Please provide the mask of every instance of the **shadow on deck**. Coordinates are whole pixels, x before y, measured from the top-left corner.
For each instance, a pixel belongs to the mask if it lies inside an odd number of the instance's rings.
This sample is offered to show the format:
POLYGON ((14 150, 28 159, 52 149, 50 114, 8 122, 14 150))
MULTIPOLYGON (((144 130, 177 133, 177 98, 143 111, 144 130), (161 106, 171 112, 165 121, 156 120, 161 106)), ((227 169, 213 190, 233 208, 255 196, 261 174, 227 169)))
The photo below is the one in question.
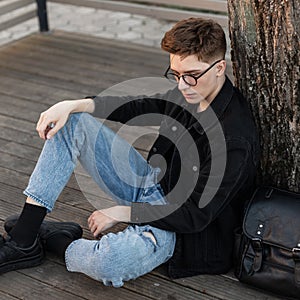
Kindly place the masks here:
MULTIPOLYGON (((125 80, 138 77, 161 76, 168 64, 168 56, 159 50, 81 35, 62 32, 56 32, 47 35, 35 34, 0 48, 0 154, 0 227, 7 216, 20 212, 24 201, 22 193, 32 172, 43 144, 35 132, 35 125, 40 113, 56 102, 65 99, 77 99, 89 95, 97 94, 102 90, 125 80)), ((230 273, 223 276, 199 276, 171 281, 165 274, 162 267, 134 281, 129 282, 119 289, 107 287, 81 274, 67 272, 63 262, 49 255, 43 265, 30 269, 16 271, 0 275, 0 299, 6 300, 15 299, 62 299, 66 300, 93 299, 119 299, 123 300, 166 299, 172 300, 217 299, 235 300, 246 299, 280 299, 240 284, 230 273)), ((94 208, 85 198, 87 192, 91 198, 103 199, 103 206, 111 202, 105 195, 88 188, 83 194, 73 175, 57 202, 56 206, 49 218, 57 220, 79 222, 84 228, 84 237, 92 238, 87 227, 87 219, 94 208)), ((145 155, 152 140, 146 137, 138 140, 135 145, 145 155)), ((131 128, 125 135, 135 135, 136 128, 131 128)), ((122 227, 114 227, 114 232, 122 227)))

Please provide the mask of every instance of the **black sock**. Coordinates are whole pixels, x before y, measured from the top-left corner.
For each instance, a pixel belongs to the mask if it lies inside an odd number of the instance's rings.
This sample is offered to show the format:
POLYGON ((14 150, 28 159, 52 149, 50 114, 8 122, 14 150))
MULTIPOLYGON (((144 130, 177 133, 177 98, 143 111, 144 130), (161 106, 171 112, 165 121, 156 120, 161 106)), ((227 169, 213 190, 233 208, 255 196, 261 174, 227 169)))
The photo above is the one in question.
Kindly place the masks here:
POLYGON ((12 240, 16 242, 18 246, 26 248, 32 246, 36 238, 39 231, 41 225, 46 215, 47 211, 45 207, 35 205, 27 203, 25 203, 24 207, 18 220, 16 224, 9 234, 11 236, 12 240))
POLYGON ((46 244, 46 249, 50 252, 55 254, 59 257, 63 259, 65 258, 65 252, 67 248, 74 240, 73 238, 61 233, 62 234, 57 234, 47 239, 46 244))

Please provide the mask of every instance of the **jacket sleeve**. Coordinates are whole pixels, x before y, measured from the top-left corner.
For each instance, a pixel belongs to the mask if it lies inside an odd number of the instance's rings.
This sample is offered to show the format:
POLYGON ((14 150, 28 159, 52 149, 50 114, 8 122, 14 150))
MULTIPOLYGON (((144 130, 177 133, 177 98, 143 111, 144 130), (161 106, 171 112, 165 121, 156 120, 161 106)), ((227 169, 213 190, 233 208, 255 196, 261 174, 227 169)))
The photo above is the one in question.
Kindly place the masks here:
POLYGON ((92 115, 96 117, 118 122, 129 125, 152 125, 154 126, 159 125, 164 114, 167 101, 174 101, 175 94, 174 89, 162 94, 158 93, 154 95, 150 96, 98 96, 94 97, 95 109, 92 115))
MULTIPOLYGON (((225 153, 227 154, 225 172, 223 178, 219 187, 213 185, 207 186, 209 176, 217 177, 223 174, 213 174, 211 171, 211 163, 209 158, 203 165, 200 171, 196 186, 186 201, 179 207, 171 203, 164 205, 152 205, 148 203, 133 203, 131 218, 132 222, 137 223, 141 220, 154 220, 146 223, 152 226, 165 230, 181 233, 187 233, 200 232, 214 220, 231 201, 239 191, 245 188, 245 183, 250 173, 254 174, 253 170, 256 168, 252 161, 250 153, 250 143, 245 140, 233 140, 226 143, 227 148, 225 153), (215 190, 217 192, 205 207, 199 209, 199 201, 202 196, 207 196, 203 194, 205 190, 207 195, 211 195, 210 192, 215 190)), ((223 159, 224 153, 220 153, 213 159, 223 159)))

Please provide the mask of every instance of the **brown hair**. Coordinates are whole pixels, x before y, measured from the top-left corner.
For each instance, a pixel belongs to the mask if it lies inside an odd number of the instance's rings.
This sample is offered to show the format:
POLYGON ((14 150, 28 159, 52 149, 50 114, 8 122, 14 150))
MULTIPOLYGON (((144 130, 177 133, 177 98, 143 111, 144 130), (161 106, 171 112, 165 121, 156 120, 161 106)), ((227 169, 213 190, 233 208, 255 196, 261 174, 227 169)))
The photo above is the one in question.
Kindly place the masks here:
POLYGON ((172 29, 166 32, 161 42, 161 48, 166 51, 172 54, 180 55, 182 59, 190 55, 197 55, 199 60, 206 62, 209 62, 215 59, 225 58, 226 48, 226 40, 224 31, 220 25, 212 20, 199 18, 191 18, 180 21, 174 25, 172 29))

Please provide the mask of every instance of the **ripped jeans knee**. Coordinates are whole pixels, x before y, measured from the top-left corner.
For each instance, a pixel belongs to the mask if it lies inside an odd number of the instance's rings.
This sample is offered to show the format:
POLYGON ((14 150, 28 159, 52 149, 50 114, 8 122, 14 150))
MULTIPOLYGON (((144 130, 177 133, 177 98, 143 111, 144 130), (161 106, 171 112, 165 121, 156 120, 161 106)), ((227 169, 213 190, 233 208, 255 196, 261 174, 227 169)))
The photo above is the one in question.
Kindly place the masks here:
POLYGON ((155 268, 167 261, 173 254, 176 239, 175 233, 159 229, 148 225, 142 226, 128 226, 124 231, 117 233, 108 233, 99 240, 93 240, 79 239, 70 244, 66 252, 66 265, 68 270, 72 272, 80 272, 85 274, 96 280, 102 281, 104 285, 118 287, 123 286, 124 282, 138 277, 150 272, 155 268))

